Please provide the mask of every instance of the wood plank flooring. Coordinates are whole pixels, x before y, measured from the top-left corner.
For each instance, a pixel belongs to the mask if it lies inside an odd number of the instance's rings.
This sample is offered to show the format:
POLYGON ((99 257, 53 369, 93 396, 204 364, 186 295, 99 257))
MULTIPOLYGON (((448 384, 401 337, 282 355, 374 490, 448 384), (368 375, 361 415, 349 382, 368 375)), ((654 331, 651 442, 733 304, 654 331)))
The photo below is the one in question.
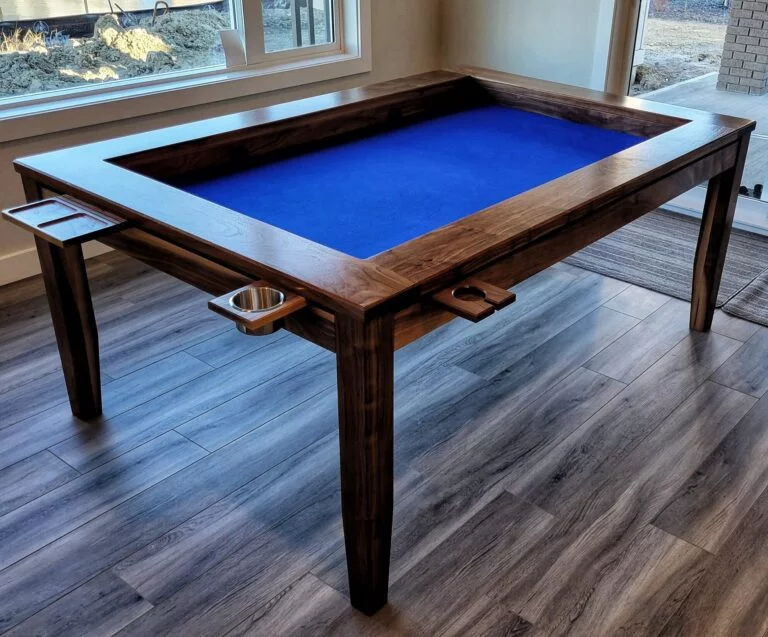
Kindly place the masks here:
POLYGON ((519 302, 477 326, 459 319, 396 353, 396 501, 389 605, 371 619, 349 608, 340 517, 335 364, 332 355, 287 333, 248 339, 205 308, 208 296, 113 252, 89 262, 104 363, 104 417, 87 424, 70 415, 40 280, 33 279, 0 289, 0 634, 18 636, 391 636, 768 636, 768 330, 718 313, 711 335, 689 333, 687 304, 560 263, 517 287, 519 302))

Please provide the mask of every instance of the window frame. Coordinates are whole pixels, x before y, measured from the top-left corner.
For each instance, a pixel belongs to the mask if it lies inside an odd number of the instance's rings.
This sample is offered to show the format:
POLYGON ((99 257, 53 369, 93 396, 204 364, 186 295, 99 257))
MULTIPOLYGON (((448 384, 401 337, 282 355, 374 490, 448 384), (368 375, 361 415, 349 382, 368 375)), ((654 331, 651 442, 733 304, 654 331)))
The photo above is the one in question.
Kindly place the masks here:
POLYGON ((273 63, 284 60, 288 60, 317 55, 343 52, 345 48, 344 27, 344 16, 347 11, 356 9, 354 7, 344 6, 344 0, 329 0, 332 10, 334 33, 334 39, 331 43, 309 45, 270 52, 266 51, 262 5, 260 1, 232 0, 238 3, 238 8, 235 12, 236 20, 236 27, 240 32, 244 47, 248 67, 273 63), (261 28, 251 29, 246 29, 245 24, 262 24, 261 28))
POLYGON ((0 143, 68 130, 266 93, 371 71, 371 0, 332 0, 335 13, 335 42, 267 53, 263 50, 264 42, 261 2, 250 0, 233 0, 235 4, 235 28, 240 32, 247 64, 233 67, 220 66, 164 73, 149 77, 110 81, 103 84, 0 99, 0 143), (246 22, 258 26, 246 30, 243 26, 246 22))

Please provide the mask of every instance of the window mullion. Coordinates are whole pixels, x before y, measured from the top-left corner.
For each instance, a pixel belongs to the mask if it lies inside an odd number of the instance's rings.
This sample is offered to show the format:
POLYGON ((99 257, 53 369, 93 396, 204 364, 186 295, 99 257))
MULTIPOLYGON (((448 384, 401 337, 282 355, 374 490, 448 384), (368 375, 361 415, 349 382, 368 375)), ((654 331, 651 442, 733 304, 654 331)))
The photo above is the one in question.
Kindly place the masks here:
POLYGON ((266 56, 265 50, 263 17, 261 0, 240 0, 241 6, 241 23, 240 28, 243 35, 243 39, 245 43, 247 65, 262 63, 266 56))

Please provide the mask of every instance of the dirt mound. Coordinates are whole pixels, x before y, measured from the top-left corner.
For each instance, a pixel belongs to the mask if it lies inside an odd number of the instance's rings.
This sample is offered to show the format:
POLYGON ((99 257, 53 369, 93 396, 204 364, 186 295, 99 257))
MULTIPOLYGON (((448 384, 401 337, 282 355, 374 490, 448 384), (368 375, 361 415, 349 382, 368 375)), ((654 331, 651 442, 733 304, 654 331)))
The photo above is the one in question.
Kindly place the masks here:
POLYGON ((144 28, 138 27, 126 29, 121 26, 116 15, 108 15, 99 19, 95 26, 95 36, 88 44, 98 47, 100 45, 108 49, 112 49, 136 61, 146 62, 149 56, 154 53, 171 54, 171 47, 166 44, 161 37, 149 32, 144 28))
POLYGON ((191 11, 173 12, 161 17, 153 24, 150 17, 131 27, 124 28, 116 15, 104 16, 97 22, 93 38, 59 39, 47 38, 45 46, 36 46, 31 50, 16 50, 0 54, 0 96, 22 94, 65 88, 77 85, 115 79, 126 79, 164 71, 188 69, 223 63, 224 59, 219 40, 219 31, 230 26, 229 16, 210 9, 191 11))

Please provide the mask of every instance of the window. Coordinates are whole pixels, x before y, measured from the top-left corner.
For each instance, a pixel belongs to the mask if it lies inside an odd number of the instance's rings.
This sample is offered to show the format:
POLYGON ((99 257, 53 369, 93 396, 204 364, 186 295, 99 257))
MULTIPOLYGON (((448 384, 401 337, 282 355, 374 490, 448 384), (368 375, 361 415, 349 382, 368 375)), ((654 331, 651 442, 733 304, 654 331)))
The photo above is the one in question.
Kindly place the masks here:
POLYGON ((266 53, 322 44, 333 43, 333 0, 297 0, 293 3, 289 0, 262 0, 262 13, 264 29, 264 47, 266 53))
POLYGON ((344 0, 114 0, 0 0, 0 104, 28 96, 45 97, 64 90, 70 96, 73 89, 118 87, 126 83, 155 81, 164 75, 174 77, 239 70, 297 58, 343 51, 343 46, 337 37, 344 0))

